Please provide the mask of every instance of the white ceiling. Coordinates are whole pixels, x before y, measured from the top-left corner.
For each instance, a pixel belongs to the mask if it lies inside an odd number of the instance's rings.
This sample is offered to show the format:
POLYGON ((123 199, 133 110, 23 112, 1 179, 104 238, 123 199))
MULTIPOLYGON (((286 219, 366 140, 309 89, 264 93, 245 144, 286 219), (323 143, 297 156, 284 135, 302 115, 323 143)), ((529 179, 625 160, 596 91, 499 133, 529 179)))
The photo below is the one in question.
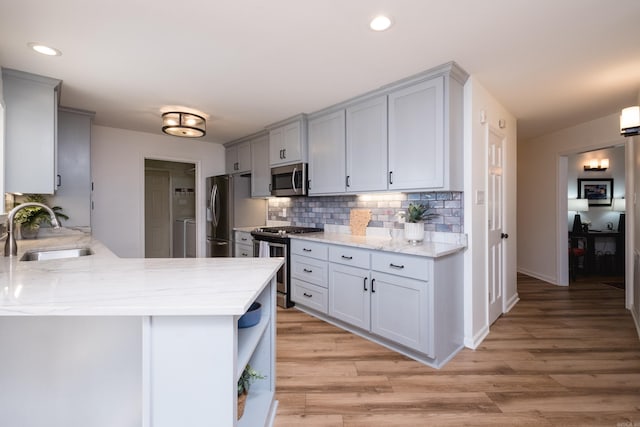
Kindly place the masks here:
POLYGON ((640 0, 179 0, 55 0, 0 0, 0 66, 63 79, 62 105, 96 111, 95 124, 161 134, 160 110, 169 104, 200 110, 209 117, 206 141, 224 142, 262 129, 266 125, 302 112, 311 112, 454 59, 518 118, 519 138, 528 138, 613 113, 636 102, 640 88, 640 0), (368 29, 368 21, 380 12, 390 15, 396 24, 386 32, 376 33, 368 29), (42 57, 26 47, 33 40, 61 49, 62 57, 42 57))

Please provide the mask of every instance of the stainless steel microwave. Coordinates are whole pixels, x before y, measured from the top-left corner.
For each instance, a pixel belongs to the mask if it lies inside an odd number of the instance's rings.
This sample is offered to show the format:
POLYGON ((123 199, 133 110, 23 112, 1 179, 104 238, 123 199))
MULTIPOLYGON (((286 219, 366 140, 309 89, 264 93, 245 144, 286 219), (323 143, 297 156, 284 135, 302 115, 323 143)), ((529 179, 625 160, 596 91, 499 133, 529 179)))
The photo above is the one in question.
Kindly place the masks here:
POLYGON ((270 188, 272 196, 303 196, 307 195, 308 184, 307 179, 307 163, 298 163, 295 164, 271 168, 271 181, 270 188))

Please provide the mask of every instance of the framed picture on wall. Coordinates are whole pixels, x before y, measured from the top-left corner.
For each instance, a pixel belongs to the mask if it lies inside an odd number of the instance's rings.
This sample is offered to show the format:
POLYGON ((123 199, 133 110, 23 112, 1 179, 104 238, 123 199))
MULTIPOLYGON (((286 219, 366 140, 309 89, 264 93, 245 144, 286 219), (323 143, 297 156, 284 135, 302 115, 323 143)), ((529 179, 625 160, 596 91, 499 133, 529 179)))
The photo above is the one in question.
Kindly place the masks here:
POLYGON ((579 190, 578 198, 587 198, 589 206, 611 206, 613 193, 613 179, 578 179, 578 192, 579 190))

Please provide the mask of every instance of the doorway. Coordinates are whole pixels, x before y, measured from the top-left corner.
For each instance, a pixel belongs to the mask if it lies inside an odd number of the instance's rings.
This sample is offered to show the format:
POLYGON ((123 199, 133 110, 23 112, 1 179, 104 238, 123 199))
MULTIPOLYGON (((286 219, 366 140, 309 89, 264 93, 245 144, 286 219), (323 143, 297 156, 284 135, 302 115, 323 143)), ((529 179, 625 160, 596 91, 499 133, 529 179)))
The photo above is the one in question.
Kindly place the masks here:
MULTIPOLYGON (((190 163, 151 159, 145 159, 145 258, 158 258, 183 257, 187 253, 195 255, 195 235, 187 239, 185 224, 195 224, 196 208, 195 197, 196 193, 195 164, 190 163), (176 238, 176 230, 183 231, 181 239, 176 238)), ((190 226, 188 233, 195 234, 195 226, 190 226)))
POLYGON ((623 289, 625 288, 626 243, 624 210, 626 187, 625 145, 617 145, 564 155, 560 157, 560 178, 564 185, 559 185, 559 194, 564 196, 564 200, 559 201, 559 236, 558 244, 560 263, 558 270, 561 285, 568 285, 586 278, 623 289), (591 188, 598 188, 603 192, 602 199, 593 199, 585 200, 591 188), (574 245, 580 255, 575 257, 574 245), (587 203, 572 203, 576 199, 587 203), (597 164, 607 166, 595 168, 597 164), (568 235, 568 240, 561 238, 568 235))

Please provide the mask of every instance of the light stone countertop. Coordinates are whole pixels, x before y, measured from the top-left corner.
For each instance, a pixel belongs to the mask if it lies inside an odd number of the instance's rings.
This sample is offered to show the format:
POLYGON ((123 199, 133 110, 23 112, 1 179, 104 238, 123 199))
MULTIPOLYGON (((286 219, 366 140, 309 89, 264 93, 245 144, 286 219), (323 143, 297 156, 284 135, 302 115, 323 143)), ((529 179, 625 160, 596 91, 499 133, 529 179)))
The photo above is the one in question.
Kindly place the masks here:
POLYGON ((449 243, 429 241, 424 241, 420 244, 412 244, 403 239, 399 238, 393 239, 389 237, 373 236, 358 236, 345 233, 341 233, 323 232, 324 233, 311 233, 292 235, 291 238, 295 239, 315 241, 330 244, 337 244, 367 249, 384 251, 435 258, 446 256, 461 251, 466 248, 466 244, 460 243, 449 243))
POLYGON ((147 259, 119 258, 89 234, 63 228, 62 233, 51 232, 51 236, 29 241, 18 240, 18 257, 3 257, 0 261, 0 315, 112 316, 117 315, 242 315, 282 264, 281 258, 189 258, 147 259), (27 249, 64 249, 87 246, 93 250, 93 255, 75 258, 40 261, 18 261, 27 249))

